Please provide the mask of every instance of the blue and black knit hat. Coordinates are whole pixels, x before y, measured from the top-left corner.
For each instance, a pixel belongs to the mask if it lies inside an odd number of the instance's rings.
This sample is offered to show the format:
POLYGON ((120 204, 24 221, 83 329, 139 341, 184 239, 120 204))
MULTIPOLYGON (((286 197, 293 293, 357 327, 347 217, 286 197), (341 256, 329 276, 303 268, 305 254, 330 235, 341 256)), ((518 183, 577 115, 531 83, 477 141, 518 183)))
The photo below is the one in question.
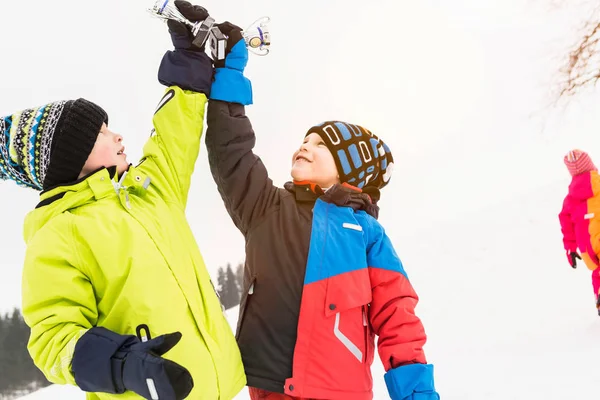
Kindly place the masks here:
POLYGON ((373 187, 380 189, 388 184, 393 170, 393 158, 390 150, 386 144, 368 130, 360 126, 339 121, 327 121, 310 128, 306 134, 316 133, 320 135, 333 155, 340 177, 340 181, 362 189, 366 187, 373 187))
POLYGON ((0 180, 11 180, 22 186, 32 188, 39 191, 76 180, 94 146, 103 123, 108 123, 108 116, 102 108, 87 100, 81 99, 53 102, 39 107, 27 109, 2 118, 0 118, 0 180))

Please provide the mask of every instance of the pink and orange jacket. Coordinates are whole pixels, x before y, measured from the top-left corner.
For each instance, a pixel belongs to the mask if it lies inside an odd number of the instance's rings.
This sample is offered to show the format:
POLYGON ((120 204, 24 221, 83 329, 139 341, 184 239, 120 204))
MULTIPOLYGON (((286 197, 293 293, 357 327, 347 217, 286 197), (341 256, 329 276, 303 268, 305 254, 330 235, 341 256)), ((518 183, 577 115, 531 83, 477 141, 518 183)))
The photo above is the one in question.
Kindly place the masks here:
POLYGON ((598 257, 600 250, 600 176, 596 170, 574 176, 569 186, 569 191, 564 200, 562 209, 559 215, 565 250, 569 253, 579 251, 583 260, 590 270, 595 270, 600 264, 598 257))

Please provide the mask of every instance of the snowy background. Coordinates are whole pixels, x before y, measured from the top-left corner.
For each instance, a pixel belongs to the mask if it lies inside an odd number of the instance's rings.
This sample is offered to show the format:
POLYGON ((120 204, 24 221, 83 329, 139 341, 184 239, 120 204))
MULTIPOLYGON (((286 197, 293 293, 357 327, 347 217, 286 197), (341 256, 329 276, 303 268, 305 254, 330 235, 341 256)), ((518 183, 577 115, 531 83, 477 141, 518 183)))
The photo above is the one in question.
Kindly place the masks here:
MULTIPOLYGON (((407 1, 307 0, 300 2, 215 0, 203 3, 217 20, 229 20, 243 27, 264 14, 272 17, 272 53, 263 58, 252 55, 246 74, 253 81, 255 103, 247 110, 257 133, 257 149, 277 185, 289 179, 290 157, 309 126, 324 119, 341 119, 367 126, 391 146, 397 166, 390 185, 383 191, 381 222, 386 227, 422 300, 417 310, 428 331, 427 357, 436 365, 436 384, 443 400, 597 399, 600 370, 600 319, 595 313, 589 273, 583 265, 572 271, 564 255, 557 216, 570 179, 561 158, 572 146, 586 149, 600 164, 600 94, 583 94, 566 109, 547 107, 552 100, 549 90, 567 48, 578 36, 577 28, 588 13, 585 4, 554 9, 543 0, 439 0, 407 1)), ((0 33, 2 56, 0 80, 0 115, 59 99, 85 97, 100 104, 109 112, 111 129, 124 135, 130 161, 136 162, 151 127, 151 116, 163 90, 156 80, 157 65, 170 43, 165 25, 144 13, 153 1, 109 0, 93 2, 32 0, 5 2, 0 33)), ((209 173, 205 150, 198 161, 187 212, 211 275, 216 276, 217 267, 243 260, 243 239, 228 218, 209 173)), ((19 306, 21 265, 25 248, 22 237, 22 219, 37 203, 37 193, 0 183, 0 209, 4 210, 0 233, 0 311, 19 306)), ((27 397, 33 399, 68 399, 69 388, 53 387, 27 397)), ((380 362, 375 358, 375 399, 387 399, 380 362)))

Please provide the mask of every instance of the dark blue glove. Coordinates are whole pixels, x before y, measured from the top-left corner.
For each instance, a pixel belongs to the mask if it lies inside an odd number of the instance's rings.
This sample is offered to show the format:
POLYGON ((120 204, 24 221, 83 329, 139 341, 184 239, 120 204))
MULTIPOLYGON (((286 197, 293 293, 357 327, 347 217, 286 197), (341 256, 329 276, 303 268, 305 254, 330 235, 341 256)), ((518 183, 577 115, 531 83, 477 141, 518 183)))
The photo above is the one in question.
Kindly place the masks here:
POLYGON ((215 61, 215 74, 214 81, 212 85, 210 98, 216 100, 245 105, 252 104, 252 88, 250 80, 244 77, 243 73, 248 61, 248 52, 241 28, 228 22, 216 25, 227 38, 226 55, 225 60, 215 61))
POLYGON ((193 380, 188 370, 174 362, 161 357, 177 344, 181 338, 181 333, 177 332, 160 336, 143 343, 134 335, 121 335, 101 327, 96 327, 91 329, 79 339, 76 345, 72 362, 72 371, 76 382, 80 389, 87 392, 101 392, 117 394, 121 394, 128 390, 132 391, 146 399, 175 400, 186 399, 193 387, 193 380))
MULTIPOLYGON (((210 57, 205 52, 204 46, 198 47, 192 43, 194 38, 190 28, 181 22, 168 20, 169 31, 175 50, 166 52, 161 62, 158 73, 158 81, 165 86, 177 86, 181 88, 209 95, 214 71, 210 57)), ((197 5, 193 5, 186 1, 176 0, 174 4, 185 18, 193 22, 205 20, 209 15, 206 9, 197 5)))
POLYGON ((392 400, 439 400, 440 396, 435 390, 434 384, 433 365, 429 364, 409 364, 392 369, 387 372, 384 377, 390 396, 392 400))

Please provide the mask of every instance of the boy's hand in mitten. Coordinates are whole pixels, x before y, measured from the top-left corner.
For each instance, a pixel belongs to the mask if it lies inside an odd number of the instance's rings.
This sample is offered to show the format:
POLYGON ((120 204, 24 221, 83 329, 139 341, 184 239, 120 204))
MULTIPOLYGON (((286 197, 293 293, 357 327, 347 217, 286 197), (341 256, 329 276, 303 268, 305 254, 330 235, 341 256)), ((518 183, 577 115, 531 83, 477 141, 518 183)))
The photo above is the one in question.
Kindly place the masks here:
MULTIPOLYGON (((189 26, 177 21, 168 19, 167 23, 172 42, 175 50, 166 52, 161 62, 158 73, 159 82, 166 86, 177 86, 183 89, 203 93, 208 96, 211 88, 214 71, 210 57, 205 52, 204 44, 201 48, 193 44, 194 37, 189 26)), ((176 0, 175 5, 184 17, 193 22, 204 21, 209 15, 207 10, 200 6, 191 4, 186 1, 176 0)))
POLYGON ((146 399, 175 400, 181 400, 186 398, 194 386, 192 377, 187 369, 176 363, 162 357, 180 341, 182 335, 178 332, 162 335, 145 342, 140 341, 135 335, 121 335, 101 327, 94 327, 87 332, 78 340, 74 353, 72 364, 72 370, 77 384, 82 390, 90 392, 103 392, 117 394, 121 394, 127 391, 132 391, 146 399))
POLYGON ((216 25, 223 34, 227 37, 227 41, 225 51, 225 59, 221 60, 214 60, 215 68, 223 68, 223 67, 235 69, 243 72, 248 60, 248 51, 242 33, 242 29, 238 26, 237 26, 227 21, 216 25))
MULTIPOLYGON (((189 26, 181 22, 170 19, 167 22, 171 39, 175 49, 182 50, 187 50, 200 52, 204 52, 206 46, 199 47, 193 44, 194 36, 189 26)), ((175 0, 174 4, 184 17, 191 22, 198 22, 203 21, 209 17, 208 11, 204 8, 198 5, 193 5, 187 1, 179 0, 175 0)))
POLYGON ((246 105, 252 104, 252 89, 251 82, 243 74, 248 61, 248 50, 245 41, 243 37, 241 28, 229 22, 225 22, 217 25, 221 32, 228 38, 225 53, 225 60, 215 60, 215 76, 211 91, 211 99, 246 105))
POLYGON ((180 332, 176 332, 156 337, 146 342, 137 341, 121 348, 115 355, 114 359, 123 361, 123 371, 122 375, 124 387, 148 399, 153 399, 152 385, 159 399, 169 399, 176 400, 183 399, 189 394, 193 387, 193 380, 188 370, 174 362, 161 357, 177 344, 182 336, 180 332), (151 378, 153 384, 148 383, 151 378))
POLYGON ((391 369, 383 376, 388 389, 389 395, 392 400, 440 400, 440 396, 434 386, 433 365, 429 364, 409 364, 391 369))

